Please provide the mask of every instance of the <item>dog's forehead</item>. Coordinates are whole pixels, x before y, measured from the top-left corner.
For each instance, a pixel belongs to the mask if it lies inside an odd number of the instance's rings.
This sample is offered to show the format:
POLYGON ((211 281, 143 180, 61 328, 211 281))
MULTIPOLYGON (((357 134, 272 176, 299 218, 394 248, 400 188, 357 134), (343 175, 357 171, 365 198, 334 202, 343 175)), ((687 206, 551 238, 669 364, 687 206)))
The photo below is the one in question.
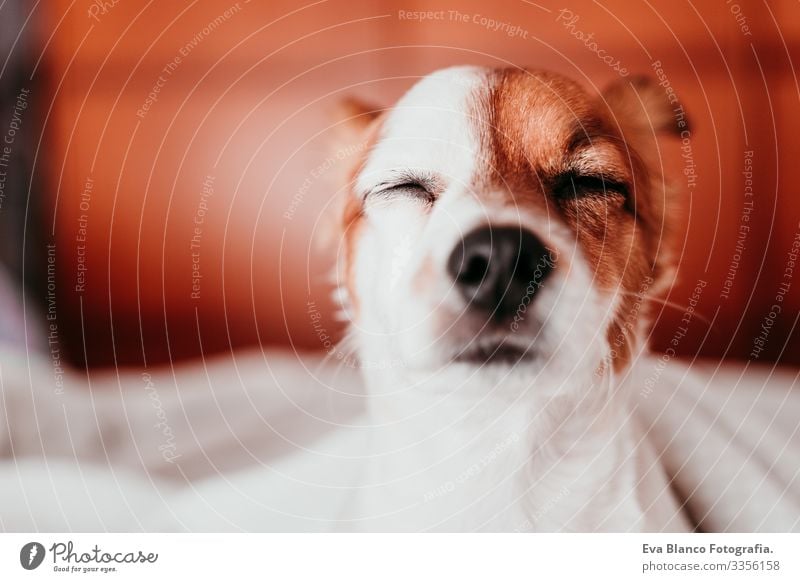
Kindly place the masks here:
POLYGON ((488 90, 488 70, 475 67, 458 67, 438 71, 420 80, 402 97, 383 122, 379 136, 360 175, 359 182, 369 182, 392 171, 403 170, 441 173, 449 180, 469 180, 480 151, 480 140, 475 128, 476 101, 488 90))
POLYGON ((509 165, 521 164, 538 170, 557 172, 565 154, 579 141, 587 138, 589 142, 602 122, 598 114, 595 101, 576 83, 560 75, 547 72, 535 72, 508 69, 495 72, 488 106, 492 125, 485 130, 491 135, 491 154, 497 163, 509 165))
POLYGON ((424 78, 405 94, 384 120, 379 137, 358 178, 362 186, 395 171, 414 171, 436 173, 451 182, 473 183, 476 175, 511 171, 520 164, 548 169, 548 165, 557 165, 570 140, 591 121, 591 100, 577 84, 555 74, 517 70, 497 70, 475 67, 457 67, 439 71, 424 78))

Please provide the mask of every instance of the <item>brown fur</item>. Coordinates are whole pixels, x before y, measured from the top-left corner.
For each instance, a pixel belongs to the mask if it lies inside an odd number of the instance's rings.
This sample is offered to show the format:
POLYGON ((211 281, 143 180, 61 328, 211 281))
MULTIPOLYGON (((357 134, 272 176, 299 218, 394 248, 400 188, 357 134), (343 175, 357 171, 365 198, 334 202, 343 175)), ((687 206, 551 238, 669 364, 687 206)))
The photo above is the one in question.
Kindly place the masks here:
POLYGON ((480 131, 489 145, 490 155, 476 191, 503 192, 510 205, 538 205, 551 219, 561 221, 573 230, 579 245, 593 269, 596 285, 607 290, 619 289, 624 293, 607 338, 614 348, 615 368, 620 369, 630 358, 631 314, 641 312, 637 294, 660 275, 660 257, 656 256, 663 221, 664 203, 654 193, 653 170, 647 167, 636 146, 646 145, 648 127, 664 130, 670 128, 665 99, 639 78, 633 89, 614 84, 604 99, 593 98, 576 84, 557 75, 519 70, 502 70, 495 73, 486 105, 488 113, 474 115, 489 122, 480 131), (585 173, 601 173, 627 185, 631 197, 593 197, 555 200, 552 190, 558 177, 574 167, 585 173), (642 108, 637 91, 645 93, 644 103, 650 110, 642 108))
MULTIPOLYGON (((486 89, 474 96, 471 114, 484 153, 472 187, 477 196, 499 197, 508 205, 532 207, 571 228, 587 261, 591 264, 597 287, 610 292, 619 289, 624 293, 607 338, 614 349, 614 367, 619 370, 630 358, 633 321, 642 310, 637 296, 661 275, 660 247, 666 203, 663 195, 656 195, 656 172, 651 164, 654 132, 671 130, 671 114, 665 98, 656 85, 640 78, 623 80, 611 86, 603 96, 591 96, 577 84, 554 73, 502 69, 488 75, 486 89), (569 172, 605 175, 626 186, 628 197, 614 195, 574 198, 553 196, 559 180, 569 172)), ((363 213, 360 199, 351 195, 344 211, 344 234, 348 263, 357 238, 363 213)), ((348 115, 362 123, 374 109, 349 102, 348 115)), ((372 117, 367 129, 372 144, 378 136, 378 123, 372 117)), ((352 170, 355 177, 366 157, 352 170)))

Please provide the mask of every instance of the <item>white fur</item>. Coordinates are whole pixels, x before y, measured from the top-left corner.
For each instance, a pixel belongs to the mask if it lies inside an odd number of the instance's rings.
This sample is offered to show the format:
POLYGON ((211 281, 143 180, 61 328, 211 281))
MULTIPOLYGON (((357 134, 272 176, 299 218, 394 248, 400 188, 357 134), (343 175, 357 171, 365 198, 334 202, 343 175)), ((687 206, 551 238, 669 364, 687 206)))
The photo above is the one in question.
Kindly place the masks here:
POLYGON ((352 311, 351 340, 362 362, 367 386, 367 412, 350 427, 342 427, 316 444, 314 453, 292 455, 269 466, 237 475, 223 493, 218 479, 183 496, 172 508, 181 526, 193 529, 321 530, 372 531, 438 530, 455 531, 616 531, 681 529, 686 526, 661 471, 642 471, 656 465, 629 418, 627 388, 602 367, 609 350, 604 334, 617 299, 597 291, 589 268, 567 228, 532 211, 503 207, 492 193, 470 191, 484 155, 469 106, 487 88, 488 74, 475 68, 458 68, 436 73, 417 84, 389 115, 380 138, 356 181, 358 196, 408 169, 442 175, 445 188, 432 208, 408 198, 368 200, 354 256, 357 313, 352 311), (504 332, 518 345, 534 348, 535 357, 516 366, 451 363, 452 355, 467 343, 487 339, 466 311, 446 272, 447 257, 467 232, 484 224, 523 226, 533 231, 559 254, 556 267, 516 330, 504 332), (222 507, 202 508, 205 497, 230 500, 222 507))
POLYGON ((351 341, 366 367, 370 420, 374 427, 363 477, 365 488, 354 497, 360 524, 370 529, 612 530, 661 529, 667 524, 647 522, 637 498, 636 449, 631 427, 627 425, 627 397, 603 367, 609 352, 605 332, 617 298, 597 291, 587 264, 567 228, 532 211, 502 206, 500 196, 470 190, 487 154, 482 151, 471 105, 489 88, 487 71, 459 68, 436 73, 416 84, 390 114, 379 139, 356 183, 359 196, 403 170, 420 170, 444 177, 445 187, 433 207, 405 198, 368 200, 355 255, 357 313, 352 313, 351 341), (498 333, 477 328, 446 271, 447 258, 466 233, 483 225, 528 227, 558 252, 557 268, 529 306, 519 329, 500 332, 512 343, 534 350, 535 358, 514 366, 499 364, 487 366, 451 363, 452 356, 470 342, 493 341, 498 333))

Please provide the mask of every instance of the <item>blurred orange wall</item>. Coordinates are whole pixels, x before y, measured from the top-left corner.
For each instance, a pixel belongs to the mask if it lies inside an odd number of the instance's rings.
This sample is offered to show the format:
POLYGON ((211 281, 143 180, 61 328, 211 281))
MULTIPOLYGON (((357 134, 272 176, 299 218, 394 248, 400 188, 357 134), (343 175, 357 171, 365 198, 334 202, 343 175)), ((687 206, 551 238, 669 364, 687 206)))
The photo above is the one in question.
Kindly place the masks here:
MULTIPOLYGON (((738 0, 734 3, 575 1, 569 11, 580 18, 568 29, 560 5, 543 2, 348 2, 333 0, 311 3, 202 0, 188 3, 142 2, 56 2, 41 10, 52 94, 43 159, 50 177, 53 212, 44 219, 53 226, 58 252, 59 300, 75 363, 94 365, 161 362, 258 343, 320 348, 319 329, 312 326, 308 304, 312 301, 323 315, 322 326, 334 335, 325 271, 336 248, 319 251, 310 240, 331 216, 335 171, 324 164, 331 151, 331 109, 345 95, 358 95, 388 106, 419 76, 451 64, 543 67, 569 74, 588 86, 601 87, 616 76, 574 32, 592 33, 596 43, 631 71, 654 75, 656 60, 692 118, 691 157, 697 181, 690 185, 679 141, 663 142, 663 157, 675 173, 681 202, 678 222, 686 225, 677 283, 668 293, 668 301, 686 307, 699 281, 705 282, 697 307, 707 320, 694 319, 676 349, 686 355, 746 357, 776 294, 800 217, 800 201, 789 173, 800 156, 797 78, 791 63, 799 61, 800 25, 796 3, 738 0), (752 151, 754 203, 734 277, 730 277, 743 222, 745 151, 752 151), (446 19, 421 22, 401 17, 400 11, 445 10, 446 19), (513 36, 491 28, 483 18, 519 27, 513 36), (449 16, 452 9, 468 16, 465 20, 449 16)), ((800 309, 800 280, 788 296, 761 358, 800 362, 800 339, 791 333, 800 309)), ((668 347, 685 314, 683 307, 658 308, 654 342, 656 350, 668 347)))

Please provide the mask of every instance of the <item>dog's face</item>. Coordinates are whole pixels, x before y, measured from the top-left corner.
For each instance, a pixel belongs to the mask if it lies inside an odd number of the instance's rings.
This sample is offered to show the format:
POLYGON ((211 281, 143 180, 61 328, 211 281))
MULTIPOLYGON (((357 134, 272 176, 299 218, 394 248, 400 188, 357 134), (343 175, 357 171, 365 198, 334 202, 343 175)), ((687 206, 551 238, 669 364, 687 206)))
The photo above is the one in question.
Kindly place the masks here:
POLYGON ((372 367, 399 366, 405 372, 437 375, 447 381, 474 375, 476 370, 566 378, 577 371, 593 372, 624 364, 631 348, 631 328, 643 298, 660 272, 666 200, 659 173, 647 163, 653 133, 669 127, 670 113, 658 90, 640 81, 623 80, 602 96, 591 96, 576 84, 556 74, 457 67, 434 73, 416 84, 390 111, 357 115, 356 120, 366 120, 363 137, 369 144, 348 185, 338 277, 349 298, 346 309, 361 357, 372 367))

